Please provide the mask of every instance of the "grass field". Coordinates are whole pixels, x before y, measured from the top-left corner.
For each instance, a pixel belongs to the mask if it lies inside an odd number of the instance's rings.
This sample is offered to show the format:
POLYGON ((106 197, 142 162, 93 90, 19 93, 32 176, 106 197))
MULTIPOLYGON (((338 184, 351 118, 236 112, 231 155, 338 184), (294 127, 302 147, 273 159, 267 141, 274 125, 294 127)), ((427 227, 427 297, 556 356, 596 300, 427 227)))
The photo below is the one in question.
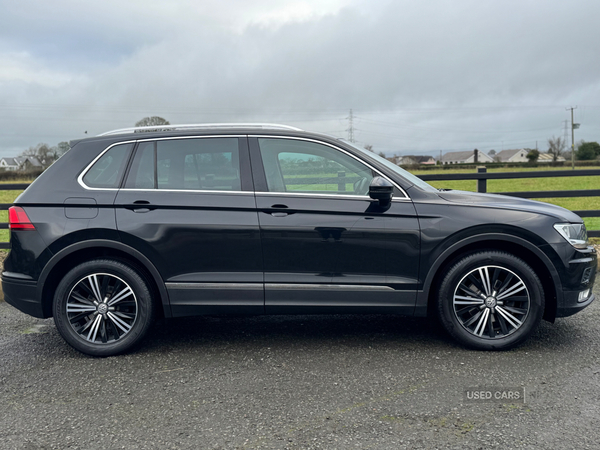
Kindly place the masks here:
MULTIPOLYGON (((600 176, 584 176, 582 177, 558 177, 500 180, 487 180, 487 192, 549 191, 562 190, 577 190, 600 189, 600 176)), ((556 198, 534 199, 560 206, 570 210, 600 210, 600 197, 568 197, 566 198, 556 198)), ((433 181, 427 182, 437 188, 453 189, 469 191, 476 191, 476 180, 457 180, 453 181, 433 181)), ((411 171, 416 175, 474 173, 474 170, 464 169, 448 170, 435 170, 411 171)), ((553 168, 528 168, 501 169, 490 169, 487 173, 537 171, 548 170, 569 170, 563 167, 553 168)), ((587 228, 591 230, 600 230, 600 218, 583 218, 587 228)), ((585 167, 585 169, 600 169, 600 167, 585 167)))
MULTIPOLYGON (((17 196, 24 191, 21 190, 12 190, 8 191, 4 190, 0 190, 0 199, 0 203, 13 203, 17 196)), ((9 229, 0 229, 0 242, 8 242, 9 238, 9 229)), ((33 181, 32 179, 22 179, 18 180, 13 180, 6 182, 0 182, 0 189, 2 184, 6 184, 29 183, 33 181)), ((4 210, 0 210, 0 222, 8 222, 8 211, 4 210)))
MULTIPOLYGON (((545 191, 550 190, 575 190, 600 189, 600 176, 585 176, 583 177, 556 177, 527 179, 489 180, 487 184, 487 192, 545 191)), ((578 198, 550 198, 538 200, 564 207, 570 210, 600 210, 600 197, 580 197, 578 198)), ((457 180, 455 181, 432 181, 428 183, 437 188, 452 189, 471 191, 476 191, 476 180, 457 180)), ((441 170, 433 170, 411 171, 416 175, 474 173, 472 169, 457 169, 441 170)), ((491 169, 488 173, 503 172, 518 172, 548 170, 567 170, 564 168, 529 168, 491 169)), ((22 191, 11 191, 1 190, 2 183, 0 183, 0 203, 12 203, 22 191)), ((584 218, 588 230, 600 230, 600 218, 584 218)), ((0 242, 6 242, 9 238, 9 230, 0 230, 0 242)), ((0 222, 8 222, 7 211, 0 211, 0 222)), ((9 182, 12 183, 24 183, 33 181, 25 179, 9 182)), ((329 187, 332 191, 337 189, 337 184, 333 184, 329 187)), ((600 167, 585 167, 585 169, 595 169, 600 167)), ((351 183, 346 189, 352 189, 351 183)))

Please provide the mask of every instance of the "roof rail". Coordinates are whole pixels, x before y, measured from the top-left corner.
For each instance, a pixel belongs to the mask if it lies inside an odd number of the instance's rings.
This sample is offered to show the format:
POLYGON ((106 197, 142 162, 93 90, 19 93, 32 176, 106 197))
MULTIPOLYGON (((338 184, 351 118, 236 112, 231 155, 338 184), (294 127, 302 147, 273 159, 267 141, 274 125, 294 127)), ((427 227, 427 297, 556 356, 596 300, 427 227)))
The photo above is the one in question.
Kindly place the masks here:
POLYGON ((192 124, 170 125, 159 125, 139 127, 133 127, 114 130, 97 135, 100 136, 104 136, 120 134, 161 131, 170 130, 190 130, 208 128, 220 128, 224 129, 229 128, 246 128, 269 129, 276 129, 298 131, 302 131, 301 129, 294 127, 280 124, 260 123, 206 123, 204 124, 192 124))

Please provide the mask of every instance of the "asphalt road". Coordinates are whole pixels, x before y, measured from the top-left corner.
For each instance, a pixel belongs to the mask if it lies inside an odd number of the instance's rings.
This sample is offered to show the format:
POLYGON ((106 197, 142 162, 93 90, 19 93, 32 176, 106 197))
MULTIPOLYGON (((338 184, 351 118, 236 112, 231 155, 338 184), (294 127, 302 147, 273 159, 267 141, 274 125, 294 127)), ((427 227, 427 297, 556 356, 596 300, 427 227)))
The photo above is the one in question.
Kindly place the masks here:
MULTIPOLYGON (((382 316, 222 317, 178 319, 158 324, 141 350, 125 356, 96 359, 79 354, 62 341, 51 320, 32 319, 0 301, 0 449, 192 448, 363 449, 442 448, 470 449, 507 448, 599 448, 600 439, 600 301, 581 313, 540 327, 526 344, 509 352, 482 352, 465 350, 454 343, 440 330, 423 319, 382 316), (484 401, 471 399, 474 387, 493 399, 484 401)), ((598 281, 594 292, 600 294, 598 281)))

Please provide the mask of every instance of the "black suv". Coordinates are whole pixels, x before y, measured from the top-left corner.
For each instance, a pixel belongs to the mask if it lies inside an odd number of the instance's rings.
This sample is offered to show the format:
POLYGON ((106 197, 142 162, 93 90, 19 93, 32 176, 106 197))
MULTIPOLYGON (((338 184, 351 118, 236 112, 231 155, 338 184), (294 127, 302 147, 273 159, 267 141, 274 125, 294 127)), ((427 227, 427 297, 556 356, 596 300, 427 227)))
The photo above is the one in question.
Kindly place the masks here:
POLYGON ((126 351, 143 338, 155 317, 222 314, 392 313, 418 316, 437 315, 449 334, 467 346, 480 349, 506 349, 523 341, 541 321, 574 314, 592 303, 597 258, 580 217, 558 206, 504 196, 437 190, 390 162, 344 140, 278 125, 193 125, 119 130, 72 143, 72 149, 40 176, 17 200, 9 212, 12 248, 4 264, 2 284, 7 302, 35 317, 53 317, 60 333, 71 346, 89 355, 106 356, 126 351))

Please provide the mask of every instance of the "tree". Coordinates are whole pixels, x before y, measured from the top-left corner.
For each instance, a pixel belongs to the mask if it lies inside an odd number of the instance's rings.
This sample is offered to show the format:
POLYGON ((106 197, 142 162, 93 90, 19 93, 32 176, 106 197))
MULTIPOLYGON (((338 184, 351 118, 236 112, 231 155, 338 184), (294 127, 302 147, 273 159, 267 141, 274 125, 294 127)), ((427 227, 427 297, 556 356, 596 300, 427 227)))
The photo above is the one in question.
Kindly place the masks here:
POLYGON ((146 117, 137 122, 136 122, 135 126, 138 127, 151 126, 170 125, 170 122, 163 118, 158 116, 153 116, 151 117, 146 117))
POLYGON ((596 142, 583 142, 579 145, 575 155, 577 160, 591 160, 595 159, 600 156, 600 145, 596 142))
POLYGON ((537 149, 529 149, 529 150, 526 156, 529 161, 529 163, 534 163, 538 160, 540 153, 537 149))
POLYGON ((493 149, 489 151, 488 154, 489 156, 493 158, 496 154, 496 151, 493 149))
POLYGON ((37 145, 30 147, 22 152, 21 156, 27 157, 18 170, 24 171, 35 170, 43 170, 51 165, 55 160, 54 152, 47 143, 41 143, 37 145))
POLYGON ((386 156, 384 152, 379 152, 378 155, 384 158, 386 158, 386 156))
POLYGON ((552 155, 553 159, 553 162, 556 162, 563 152, 566 146, 565 140, 560 137, 553 137, 548 140, 548 144, 549 148, 547 153, 552 155))
POLYGON ((364 148, 368 151, 373 152, 373 145, 367 144, 365 144, 364 148))
POLYGON ((63 141, 61 142, 60 142, 55 146, 51 148, 51 150, 53 154, 53 159, 56 160, 60 157, 65 153, 70 150, 70 146, 69 142, 63 141))

